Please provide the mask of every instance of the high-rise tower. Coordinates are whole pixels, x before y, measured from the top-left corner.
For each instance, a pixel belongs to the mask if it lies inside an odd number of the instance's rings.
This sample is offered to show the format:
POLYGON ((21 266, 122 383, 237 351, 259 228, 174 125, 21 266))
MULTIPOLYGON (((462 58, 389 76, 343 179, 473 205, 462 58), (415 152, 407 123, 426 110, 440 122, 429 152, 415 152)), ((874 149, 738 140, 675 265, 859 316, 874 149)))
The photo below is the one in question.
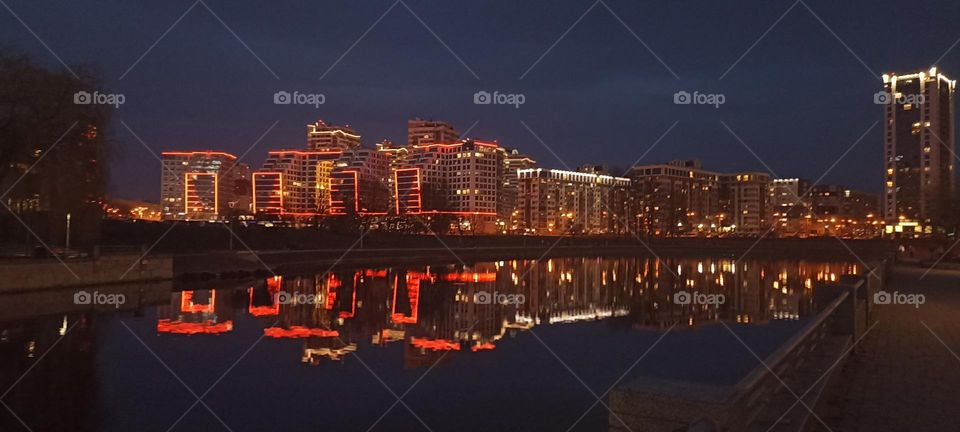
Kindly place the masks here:
POLYGON ((931 234, 944 227, 952 207, 951 203, 956 188, 955 171, 955 146, 954 125, 955 121, 954 98, 956 81, 948 79, 934 67, 929 70, 906 74, 883 74, 884 90, 875 95, 875 102, 884 105, 884 153, 885 184, 883 198, 884 217, 888 233, 902 232, 931 234))

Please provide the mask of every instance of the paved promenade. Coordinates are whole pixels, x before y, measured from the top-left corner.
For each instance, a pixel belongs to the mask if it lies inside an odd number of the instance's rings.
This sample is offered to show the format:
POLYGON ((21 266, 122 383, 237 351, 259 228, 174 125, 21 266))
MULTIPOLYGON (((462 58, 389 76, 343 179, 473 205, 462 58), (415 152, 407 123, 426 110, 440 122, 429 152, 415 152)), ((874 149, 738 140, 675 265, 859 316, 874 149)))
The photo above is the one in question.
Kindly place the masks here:
MULTIPOLYGON (((861 341, 840 368, 837 384, 830 389, 826 411, 822 417, 833 432, 848 431, 960 431, 960 348, 960 271, 934 270, 921 279, 925 269, 898 267, 885 291, 924 294, 926 303, 916 307, 905 305, 885 305, 879 307, 877 324, 861 341)), ((818 430, 827 430, 820 425, 818 430)))

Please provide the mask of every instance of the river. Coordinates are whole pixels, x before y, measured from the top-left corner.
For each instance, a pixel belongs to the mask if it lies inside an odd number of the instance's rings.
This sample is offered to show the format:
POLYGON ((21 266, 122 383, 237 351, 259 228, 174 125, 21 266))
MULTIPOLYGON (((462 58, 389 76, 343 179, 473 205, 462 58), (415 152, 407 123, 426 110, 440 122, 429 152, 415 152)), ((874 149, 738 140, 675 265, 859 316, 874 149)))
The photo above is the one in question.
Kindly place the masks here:
POLYGON ((61 431, 365 431, 473 431, 606 430, 609 414, 604 406, 610 388, 639 376, 732 385, 799 329, 814 311, 813 286, 859 270, 854 263, 781 260, 670 259, 582 257, 336 270, 305 275, 283 274, 263 279, 91 288, 0 297, 0 398, 0 430, 61 431))

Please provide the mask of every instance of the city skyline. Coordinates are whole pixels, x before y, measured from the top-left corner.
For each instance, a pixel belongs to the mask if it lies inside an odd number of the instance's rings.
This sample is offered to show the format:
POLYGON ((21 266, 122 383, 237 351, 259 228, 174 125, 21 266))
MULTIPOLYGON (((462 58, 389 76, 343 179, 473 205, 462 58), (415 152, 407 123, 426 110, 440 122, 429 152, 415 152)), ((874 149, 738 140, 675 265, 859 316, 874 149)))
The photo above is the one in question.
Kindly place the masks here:
MULTIPOLYGON (((202 5, 187 2, 142 13, 120 4, 105 5, 103 16, 66 5, 42 10, 44 3, 9 3, 11 7, 65 64, 94 64, 104 72, 104 86, 127 96, 117 116, 156 153, 176 147, 220 147, 239 156, 263 134, 259 147, 282 148, 300 135, 301 125, 319 118, 351 124, 371 139, 405 139, 402 121, 415 116, 443 118, 463 129, 477 122, 470 135, 499 140, 504 146, 521 148, 545 164, 607 163, 637 158, 675 122, 680 121, 646 157, 648 163, 697 158, 723 171, 758 170, 761 165, 718 120, 725 123, 783 178, 822 172, 878 118, 872 99, 883 72, 939 67, 948 72, 960 71, 948 18, 957 4, 930 2, 912 8, 909 18, 924 23, 925 31, 906 39, 891 31, 904 20, 879 3, 865 9, 852 4, 773 2, 757 6, 749 18, 732 12, 727 6, 701 2, 679 10, 668 5, 595 4, 546 4, 522 8, 485 3, 431 7, 413 1, 406 6, 387 2, 331 8, 340 17, 311 32, 309 13, 282 7, 265 14, 254 8, 227 8, 214 2, 202 5), (273 106, 271 96, 280 90, 324 92, 326 103, 318 107, 273 106), (726 94, 721 108, 674 106, 671 95, 680 90, 726 94), (474 106, 472 96, 479 91, 526 94, 524 106, 474 106), (256 28, 261 19, 291 22, 281 32, 265 33, 256 28), (84 31, 90 38, 79 42, 50 30, 59 26, 84 31), (106 26, 102 20, 120 21, 135 16, 141 26, 106 26), (118 37, 127 41, 115 50, 97 49, 118 37), (824 155, 805 166, 798 164, 808 154, 824 155), (457 25, 465 15, 472 19, 468 30, 457 25), (524 123, 550 147, 542 146, 524 123)), ((154 157, 116 120, 110 137, 125 149, 112 163, 117 173, 110 188, 113 196, 156 200, 158 178, 137 175, 154 157)), ((875 171, 881 132, 872 129, 845 159, 866 161, 829 174, 825 181, 880 193, 882 174, 875 171)), ((63 67, 13 16, 5 16, 4 38, 50 67, 63 67)), ((255 151, 247 164, 259 166, 263 153, 255 151)))
MULTIPOLYGON (((559 169, 541 165, 518 149, 507 149, 496 142, 462 138, 450 122, 418 119, 408 120, 408 139, 403 145, 386 140, 370 148, 361 146, 361 134, 352 127, 319 121, 307 124, 304 147, 269 150, 267 159, 259 169, 238 161, 234 154, 212 150, 162 152, 162 200, 157 206, 144 202, 138 216, 111 208, 109 216, 121 219, 159 213, 162 220, 224 221, 239 219, 269 226, 327 226, 323 218, 354 215, 385 230, 406 231, 418 226, 430 232, 547 235, 608 234, 661 236, 776 235, 801 237, 829 235, 862 238, 907 231, 931 233, 949 226, 949 218, 919 219, 899 218, 899 224, 881 224, 883 207, 878 196, 841 185, 823 184, 822 179, 780 179, 771 173, 759 171, 722 172, 705 168, 698 159, 634 165, 619 176, 603 165, 584 164, 575 169, 559 169)), ((951 99, 954 82, 942 77, 948 85, 944 97, 951 99)))
POLYGON ((959 387, 960 188, 956 89, 960 72, 960 0, 894 1, 771 0, 767 1, 491 0, 448 2, 405 0, 259 2, 252 0, 96 1, 0 0, 0 359, 0 430, 112 432, 148 429, 175 431, 365 430, 370 431, 858 431, 953 430, 960 421, 952 391, 959 387))

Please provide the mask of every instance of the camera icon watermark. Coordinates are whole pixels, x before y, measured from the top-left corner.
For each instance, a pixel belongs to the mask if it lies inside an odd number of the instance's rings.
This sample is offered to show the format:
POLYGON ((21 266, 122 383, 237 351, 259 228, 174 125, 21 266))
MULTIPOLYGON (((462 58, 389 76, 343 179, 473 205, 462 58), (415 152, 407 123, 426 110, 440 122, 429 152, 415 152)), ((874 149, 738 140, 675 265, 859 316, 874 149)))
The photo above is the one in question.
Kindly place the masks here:
POLYGON ((76 92, 73 96, 73 102, 77 105, 111 105, 118 109, 123 103, 124 105, 126 99, 124 94, 116 93, 102 93, 95 91, 91 93, 83 90, 76 92))
POLYGON ((110 305, 118 308, 127 301, 124 294, 117 293, 113 294, 101 293, 97 291, 91 292, 82 290, 74 293, 73 298, 74 304, 79 305, 110 305))
POLYGON ((884 91, 876 92, 873 97, 874 103, 880 105, 896 104, 903 105, 913 105, 924 104, 926 99, 925 95, 921 94, 913 94, 891 93, 884 91))
POLYGON ((289 92, 281 90, 273 94, 273 102, 277 105, 312 105, 316 108, 325 103, 326 99, 325 95, 321 93, 301 93, 298 91, 289 92))
POLYGON ((477 105, 512 105, 516 108, 524 104, 526 99, 524 94, 520 93, 502 93, 495 91, 492 93, 481 90, 473 94, 473 102, 477 105))
POLYGON ((722 294, 708 294, 697 292, 690 292, 683 290, 673 293, 673 303, 679 305, 706 305, 717 306, 725 303, 725 296, 722 294))
POLYGON ((314 305, 323 303, 320 295, 314 294, 293 293, 285 291, 281 291, 275 294, 275 304, 291 305, 306 304, 314 305))
POLYGON ((891 293, 886 291, 881 290, 873 294, 873 298, 874 304, 881 305, 911 305, 916 308, 925 303, 925 296, 922 294, 911 294, 899 293, 897 290, 891 293))
POLYGON ((511 305, 519 305, 525 303, 525 295, 521 294, 505 294, 497 292, 480 291, 474 294, 474 304, 488 304, 511 305))
POLYGON ((701 93, 695 90, 692 94, 686 91, 681 90, 673 94, 674 105, 712 105, 716 108, 725 103, 726 99, 725 95, 719 93, 715 94, 709 93, 701 93))

